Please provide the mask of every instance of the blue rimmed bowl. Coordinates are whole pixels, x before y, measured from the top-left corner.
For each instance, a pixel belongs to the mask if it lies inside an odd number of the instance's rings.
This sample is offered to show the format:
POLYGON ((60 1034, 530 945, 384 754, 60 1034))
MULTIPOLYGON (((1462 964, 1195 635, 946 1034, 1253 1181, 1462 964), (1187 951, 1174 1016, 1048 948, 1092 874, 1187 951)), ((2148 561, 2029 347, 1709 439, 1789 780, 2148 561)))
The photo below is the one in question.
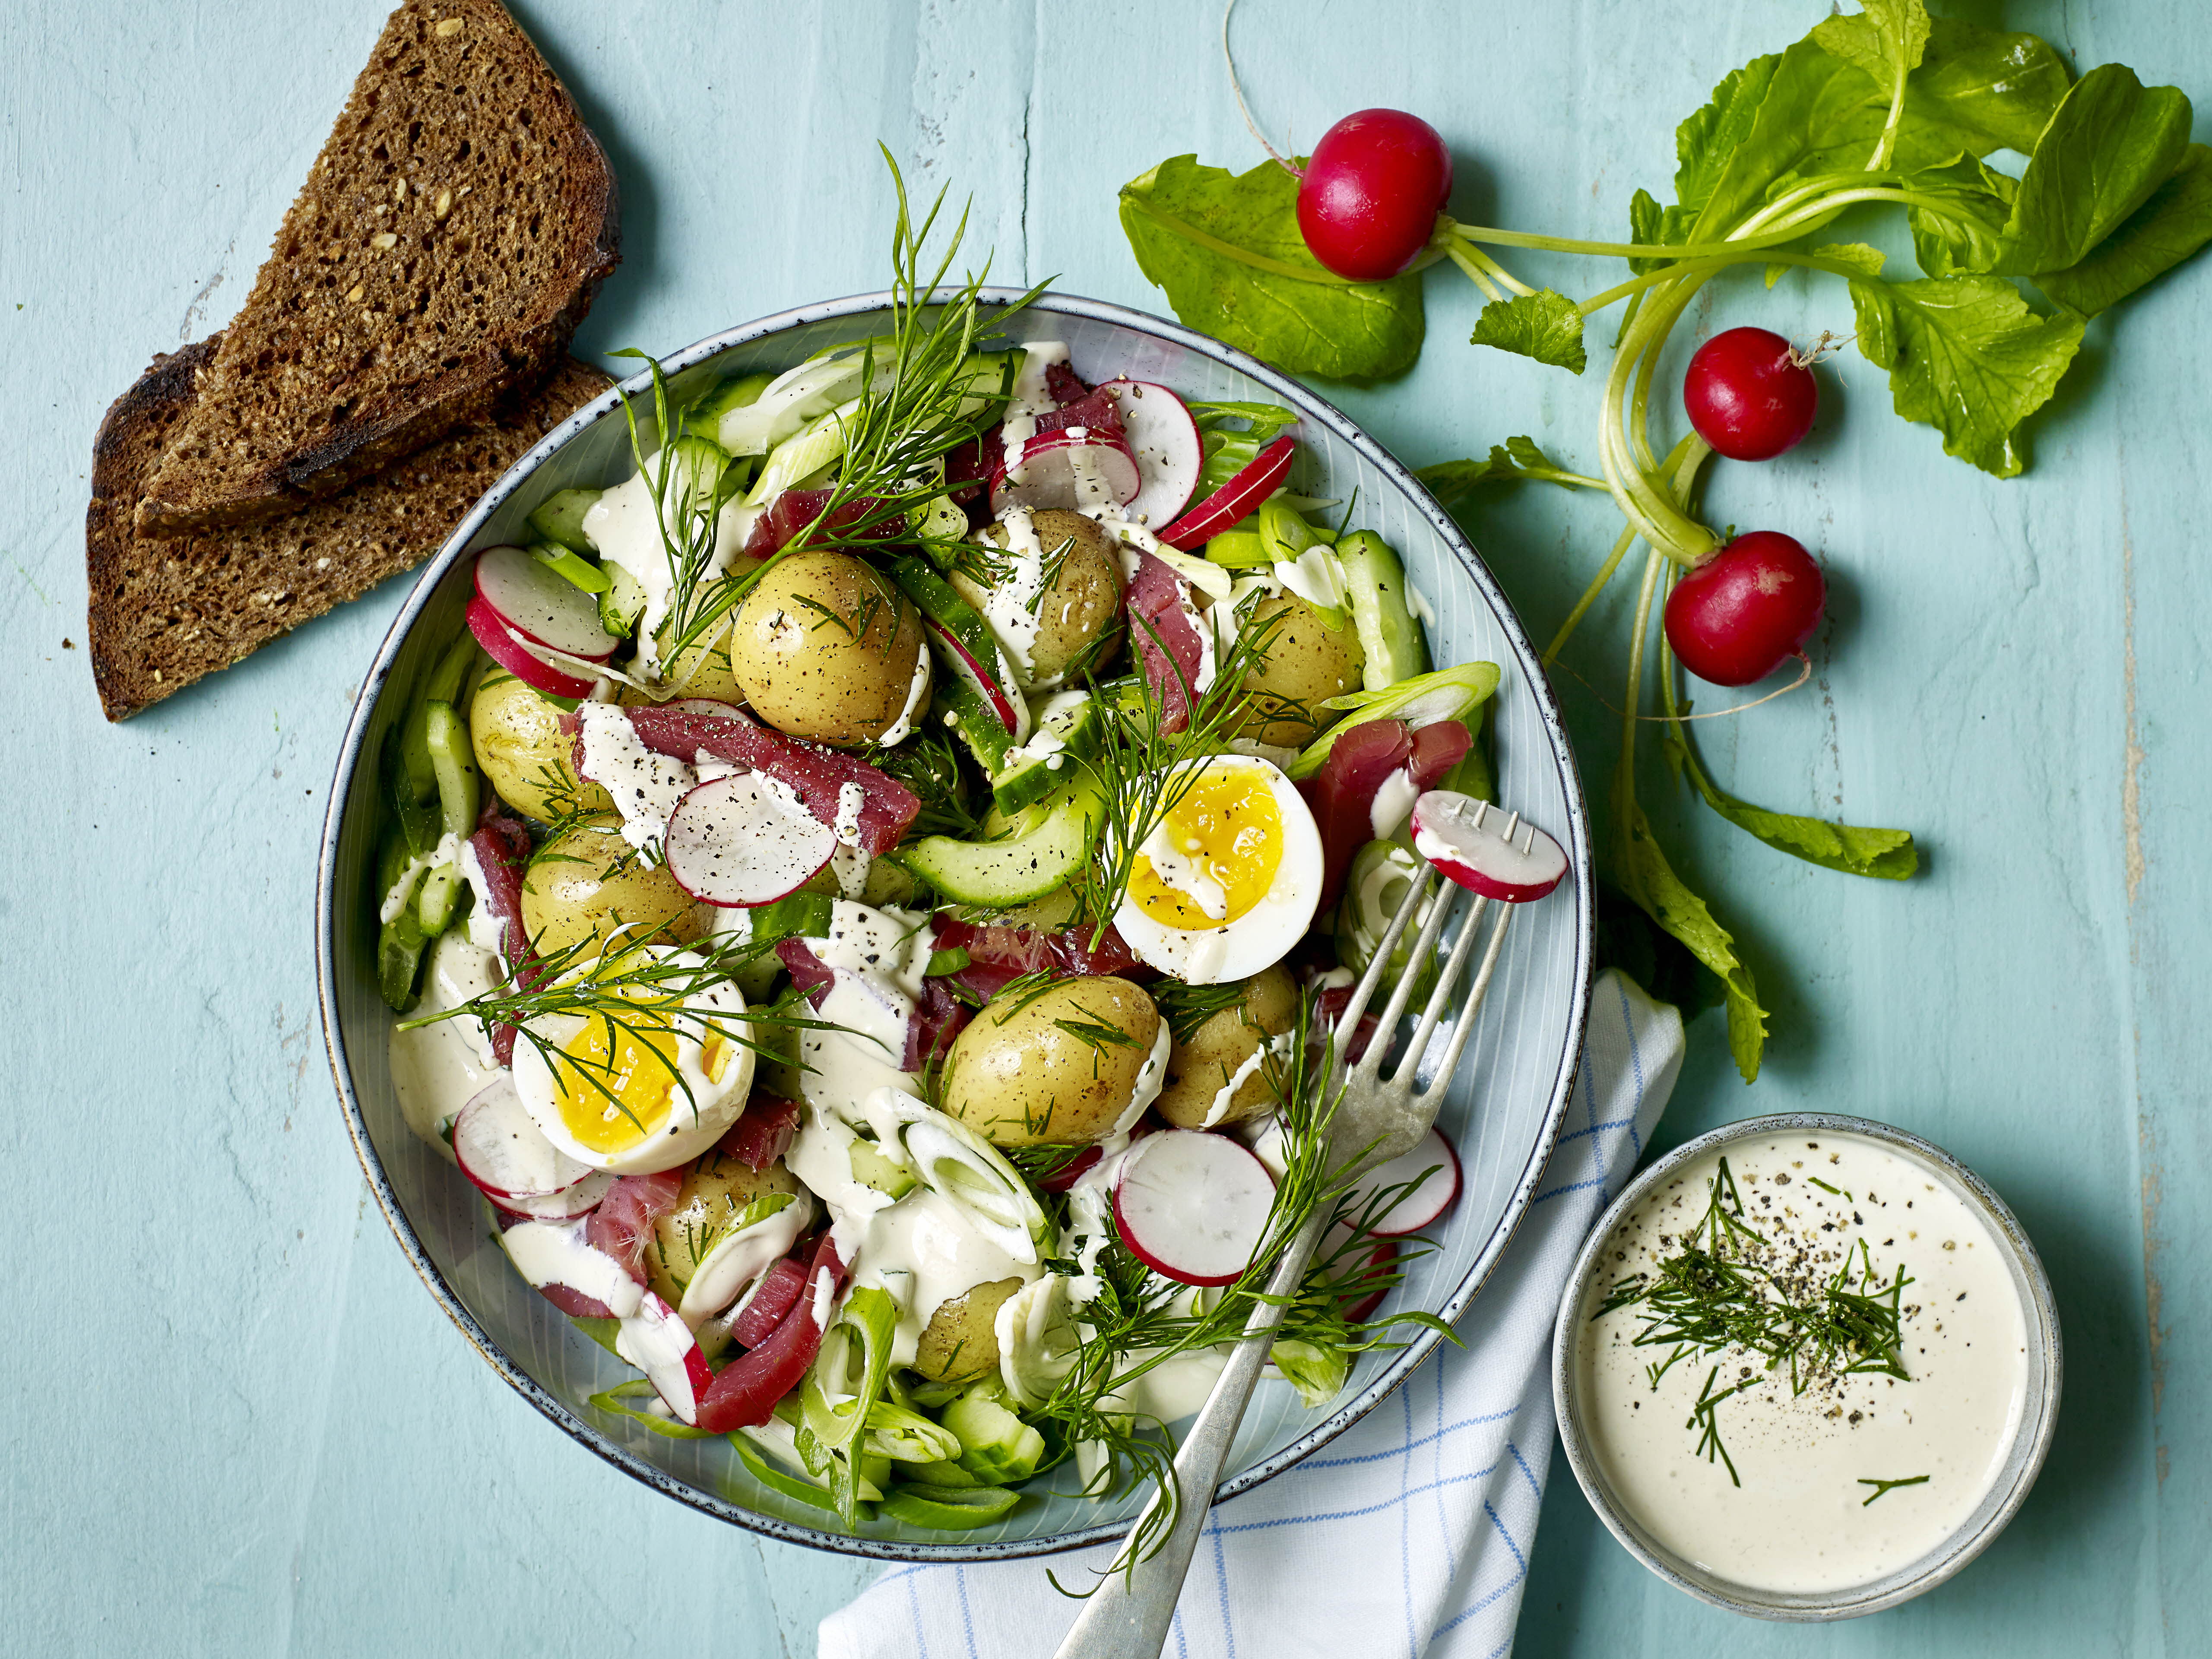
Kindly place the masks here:
MULTIPOLYGON (((343 1119, 377 1201, 422 1282, 467 1340, 521 1396, 582 1446, 676 1500, 766 1535, 850 1553, 901 1560, 974 1560, 1039 1554, 1103 1540, 1124 1531, 1145 1498, 1139 1490, 1099 1503, 1073 1496, 1066 1469, 990 1528, 958 1534, 926 1532, 879 1518, 854 1536, 823 1527, 823 1514, 762 1486, 720 1440, 672 1440, 595 1411, 586 1397, 634 1376, 515 1276, 491 1236, 480 1199, 452 1164, 405 1127, 386 1061, 391 1018, 377 992, 373 873, 378 823, 375 757, 410 685, 461 627, 474 550, 525 538, 526 514, 558 489, 619 483, 632 465, 620 396, 650 387, 643 375, 581 408, 499 481, 424 570, 369 667, 338 757, 318 869, 318 975, 325 1039, 343 1119)), ((1587 814, 1563 724, 1529 642, 1475 550, 1408 471, 1314 392, 1246 355, 1164 320, 1099 301, 1048 294, 1006 322, 1007 338, 1066 340, 1076 368, 1095 380, 1119 374, 1168 385, 1189 398, 1278 402, 1301 415, 1300 489, 1360 501, 1359 520, 1402 552, 1410 581, 1432 610, 1430 636, 1439 663, 1492 659, 1504 671, 1495 714, 1501 798, 1559 836, 1572 858, 1571 897, 1530 908, 1512 929, 1480 1022, 1439 1116, 1463 1161, 1464 1190, 1435 1242, 1384 1308, 1423 1308, 1455 1319, 1481 1286, 1525 1210, 1565 1112, 1580 1049, 1591 967, 1593 906, 1587 814)), ((1264 1384, 1246 1416, 1221 1496, 1246 1492, 1343 1432, 1407 1377, 1441 1339, 1422 1328, 1404 1348, 1360 1355, 1336 1401, 1309 1411, 1285 1384, 1264 1384)), ((663 362, 678 391, 737 374, 783 369, 816 351, 883 331, 886 295, 832 301, 766 318, 701 341, 663 362)), ((1018 295, 994 289, 987 296, 1001 307, 1018 295)))

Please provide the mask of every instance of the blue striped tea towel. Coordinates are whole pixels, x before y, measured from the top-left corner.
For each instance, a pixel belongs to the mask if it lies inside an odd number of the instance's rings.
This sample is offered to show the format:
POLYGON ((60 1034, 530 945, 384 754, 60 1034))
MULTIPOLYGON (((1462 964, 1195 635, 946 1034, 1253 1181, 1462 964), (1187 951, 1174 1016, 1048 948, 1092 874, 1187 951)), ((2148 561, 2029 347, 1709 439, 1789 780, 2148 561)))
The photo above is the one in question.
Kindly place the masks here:
MULTIPOLYGON (((1463 1348, 1444 1346, 1369 1416, 1316 1455, 1215 1511, 1200 1545, 1164 1652, 1176 1659, 1231 1659, 1239 1655, 1400 1656, 1408 1659, 1495 1659, 1510 1649, 1554 1433, 1548 1355, 1556 1310, 1577 1249, 1640 1156, 1675 1081, 1684 1046, 1680 1018, 1615 970, 1597 979, 1578 1079, 1559 1141, 1526 1217, 1491 1280, 1457 1326, 1463 1348)), ((1078 1608, 1046 1582, 1048 1566, 1073 1587, 1109 1565, 1111 1545, 1064 1557, 976 1565, 896 1567, 820 1626, 820 1659, 1037 1659, 1053 1650, 1078 1608)))

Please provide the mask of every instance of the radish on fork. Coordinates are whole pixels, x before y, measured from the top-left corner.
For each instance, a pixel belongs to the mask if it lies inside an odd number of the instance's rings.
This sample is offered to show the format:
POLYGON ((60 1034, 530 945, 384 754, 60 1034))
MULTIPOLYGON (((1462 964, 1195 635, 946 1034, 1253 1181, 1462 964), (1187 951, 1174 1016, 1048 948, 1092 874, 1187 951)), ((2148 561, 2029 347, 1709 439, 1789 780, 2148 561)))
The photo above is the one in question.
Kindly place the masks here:
MULTIPOLYGON (((1374 1176, 1426 1138, 1468 1039, 1501 952, 1510 908, 1501 912, 1448 1035, 1437 1029, 1471 962, 1486 909, 1540 898, 1567 873, 1564 852, 1551 872, 1548 852, 1558 844, 1513 815, 1502 830, 1468 797, 1432 791, 1415 803, 1416 836, 1429 805, 1432 843, 1457 881, 1483 880, 1409 1041, 1388 1079, 1382 1073, 1418 980, 1411 973, 1400 977, 1361 1060, 1352 1065, 1334 1042, 1320 1084, 1337 1099, 1328 1126, 1331 1161, 1356 1163, 1352 1176, 1374 1176)), ((1334 1208, 1317 1205, 1283 1249, 1227 1364, 1176 1455, 1173 1513, 1153 1553, 1139 1560, 1139 1546, 1157 1518, 1149 1506, 1057 1650, 1058 1659, 1153 1659, 1161 1650, 1190 1561, 1276 1328, 1302 1283, 1334 1208)), ((1434 864, 1421 866, 1339 1019, 1339 1030, 1355 1030, 1413 920, 1428 909, 1409 959, 1425 962, 1437 957, 1458 896, 1447 885, 1437 894, 1434 864)))

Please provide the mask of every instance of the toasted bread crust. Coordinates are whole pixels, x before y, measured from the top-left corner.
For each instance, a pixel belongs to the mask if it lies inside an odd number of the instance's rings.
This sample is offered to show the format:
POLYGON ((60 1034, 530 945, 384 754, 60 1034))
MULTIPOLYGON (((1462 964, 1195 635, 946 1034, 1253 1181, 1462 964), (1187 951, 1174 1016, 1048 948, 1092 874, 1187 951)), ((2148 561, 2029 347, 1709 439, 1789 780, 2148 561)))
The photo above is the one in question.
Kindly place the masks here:
POLYGON ((172 536, 277 518, 346 487, 527 392, 552 368, 617 256, 619 210, 613 173, 561 82, 497 0, 410 0, 393 13, 282 227, 251 295, 212 355, 198 364, 199 398, 169 433, 134 512, 140 533, 172 536))
POLYGON ((151 538, 136 531, 133 514, 146 476, 167 435, 191 413, 203 370, 219 351, 219 335, 155 361, 109 410, 94 441, 91 501, 86 516, 89 659, 106 714, 118 721, 426 558, 443 544, 486 489, 571 412, 612 384, 605 374, 565 359, 517 410, 450 434, 346 491, 275 520, 182 537, 151 538))

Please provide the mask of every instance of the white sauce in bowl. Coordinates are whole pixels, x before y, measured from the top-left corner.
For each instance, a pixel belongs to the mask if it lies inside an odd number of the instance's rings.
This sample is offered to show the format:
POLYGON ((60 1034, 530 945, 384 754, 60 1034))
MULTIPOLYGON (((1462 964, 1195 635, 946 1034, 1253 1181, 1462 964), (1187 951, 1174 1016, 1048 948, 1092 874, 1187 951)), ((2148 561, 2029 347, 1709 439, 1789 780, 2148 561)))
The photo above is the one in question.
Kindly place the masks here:
POLYGON ((2027 1402, 2027 1321, 2007 1255, 1976 1209, 1941 1172, 1881 1142, 1849 1134, 1795 1132, 1745 1138, 1686 1163, 1642 1198, 1609 1236, 1582 1304, 1575 1359, 1578 1413, 1595 1468, 1619 1505, 1664 1550, 1747 1589, 1808 1595, 1873 1583, 1929 1555, 1966 1525, 2003 1468, 2027 1402), (1882 1285, 1904 1269, 1899 1354, 1909 1381, 1879 1372, 1816 1376, 1794 1395, 1789 1369, 1744 1348, 1686 1353, 1652 1385, 1646 1369, 1670 1356, 1672 1344, 1635 1345, 1649 1318, 1648 1304, 1596 1314, 1617 1284, 1680 1253, 1708 1207, 1710 1187, 1724 1157, 1741 1198, 1743 1218, 1765 1242, 1748 1255, 1789 1285, 1791 1301, 1810 1303, 1850 1257, 1855 1288, 1868 1255, 1882 1285), (1712 1412, 1726 1459, 1701 1452, 1693 1416, 1710 1376, 1713 1392, 1750 1382, 1712 1412))

